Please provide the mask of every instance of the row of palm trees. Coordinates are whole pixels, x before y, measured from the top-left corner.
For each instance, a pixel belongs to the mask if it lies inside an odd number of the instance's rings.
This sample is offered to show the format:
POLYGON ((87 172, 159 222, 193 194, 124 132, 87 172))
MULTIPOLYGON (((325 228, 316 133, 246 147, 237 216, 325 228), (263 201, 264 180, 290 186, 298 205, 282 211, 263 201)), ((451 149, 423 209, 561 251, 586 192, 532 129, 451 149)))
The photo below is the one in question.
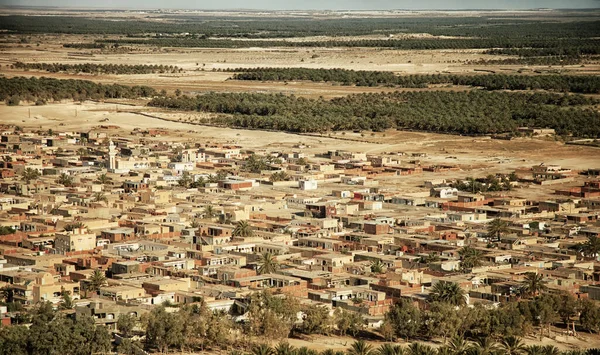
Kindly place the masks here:
MULTIPOLYGON (((466 304, 467 296, 465 291, 458 283, 452 282, 437 282, 430 288, 430 297, 431 301, 444 303, 456 306, 462 306, 466 304)), ((534 297, 547 290, 547 282, 543 279, 543 275, 531 272, 527 272, 520 288, 516 291, 519 296, 530 297, 534 297)))
MULTIPOLYGON (((266 274, 273 273, 277 272, 280 268, 279 262, 274 254, 269 252, 265 252, 259 256, 258 264, 258 268, 257 270, 259 274, 266 274)), ((246 221, 239 221, 236 225, 232 233, 234 237, 239 237, 246 238, 254 236, 254 232, 250 224, 246 221)), ((205 217, 214 217, 215 213, 213 207, 209 205, 205 208, 204 213, 205 217)), ((193 226, 199 226, 196 222, 193 226)))
MULTIPOLYGON (((520 337, 508 336, 497 342, 489 337, 483 338, 473 341, 457 336, 452 339, 447 345, 436 348, 426 344, 415 342, 407 346, 403 346, 392 343, 385 343, 376 348, 363 340, 356 340, 347 351, 335 351, 331 349, 320 352, 304 347, 296 348, 285 342, 281 342, 274 347, 264 344, 255 345, 249 355, 562 355, 576 355, 595 354, 597 349, 561 352, 555 345, 525 345, 520 337)), ((242 352, 234 351, 229 355, 242 355, 242 352)))
MULTIPOLYGON (((600 254, 600 238, 590 235, 584 243, 579 244, 573 247, 585 258, 596 259, 600 254)), ((510 227, 507 221, 497 218, 488 223, 487 226, 488 237, 490 241, 499 241, 503 235, 510 232, 510 227)), ((467 261, 473 261, 475 255, 470 254, 467 261)), ((468 262, 464 264, 469 264, 468 262)))

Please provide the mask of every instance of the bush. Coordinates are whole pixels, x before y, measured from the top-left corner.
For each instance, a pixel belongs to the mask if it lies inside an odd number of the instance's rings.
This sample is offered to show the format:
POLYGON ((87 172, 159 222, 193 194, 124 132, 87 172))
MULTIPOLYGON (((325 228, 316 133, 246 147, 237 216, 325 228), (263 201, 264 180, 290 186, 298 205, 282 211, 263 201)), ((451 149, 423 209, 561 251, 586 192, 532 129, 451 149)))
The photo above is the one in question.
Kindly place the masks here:
POLYGON ((13 95, 6 99, 6 104, 9 106, 18 106, 20 103, 20 97, 17 95, 13 95))

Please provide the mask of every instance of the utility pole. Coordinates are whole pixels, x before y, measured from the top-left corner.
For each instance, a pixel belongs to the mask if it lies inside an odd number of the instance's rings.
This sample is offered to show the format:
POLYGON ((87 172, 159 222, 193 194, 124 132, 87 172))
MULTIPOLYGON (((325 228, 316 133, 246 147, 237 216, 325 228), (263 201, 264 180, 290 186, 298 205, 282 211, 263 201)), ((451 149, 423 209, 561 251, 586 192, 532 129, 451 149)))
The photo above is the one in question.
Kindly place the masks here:
POLYGON ((29 107, 28 112, 28 118, 31 118, 31 110, 29 107))

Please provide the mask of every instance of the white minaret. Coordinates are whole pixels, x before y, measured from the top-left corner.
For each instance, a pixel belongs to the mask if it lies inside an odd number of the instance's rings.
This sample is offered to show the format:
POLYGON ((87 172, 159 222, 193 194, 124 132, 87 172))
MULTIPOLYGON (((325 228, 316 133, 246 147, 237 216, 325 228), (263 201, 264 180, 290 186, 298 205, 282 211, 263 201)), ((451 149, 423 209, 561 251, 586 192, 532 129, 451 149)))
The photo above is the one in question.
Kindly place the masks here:
POLYGON ((109 145, 109 165, 108 167, 110 171, 114 171, 116 168, 116 155, 117 153, 116 148, 112 140, 110 140, 109 145))

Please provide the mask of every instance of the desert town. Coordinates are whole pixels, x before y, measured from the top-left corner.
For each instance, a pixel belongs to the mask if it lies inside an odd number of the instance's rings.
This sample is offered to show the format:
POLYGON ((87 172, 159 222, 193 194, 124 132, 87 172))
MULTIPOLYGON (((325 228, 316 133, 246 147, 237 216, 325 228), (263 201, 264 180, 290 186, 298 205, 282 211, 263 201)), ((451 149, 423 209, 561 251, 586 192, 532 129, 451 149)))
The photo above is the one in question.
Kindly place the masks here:
POLYGON ((600 10, 456 11, 291 11, 125 10, 0 7, 0 66, 0 355, 201 353, 226 355, 539 355, 593 355, 600 349, 600 10))
MULTIPOLYGON (((120 315, 140 316, 159 304, 184 305, 202 302, 211 310, 231 313, 242 323, 248 316, 248 295, 266 289, 300 299, 300 303, 359 313, 366 329, 380 329, 385 315, 399 298, 425 303, 439 285, 458 284, 467 304, 491 306, 524 296, 533 274, 539 288, 531 292, 567 293, 577 299, 600 300, 598 249, 600 202, 600 169, 576 169, 542 164, 477 178, 454 179, 446 177, 461 170, 458 164, 430 164, 426 153, 411 151, 374 154, 328 149, 314 153, 302 143, 283 149, 246 148, 235 144, 170 140, 168 129, 133 130, 129 134, 115 135, 110 122, 99 122, 95 128, 78 131, 24 129, 18 126, 4 126, 1 133, 2 165, 1 197, 0 278, 7 301, 26 306, 46 301, 59 305, 69 302, 71 311, 91 314, 96 322, 116 331, 120 315), (543 188, 542 198, 520 196, 529 185, 543 188), (408 178, 416 184, 412 190, 395 188, 394 182, 408 178)), ((2 324, 10 324, 19 308, 2 307, 2 324)), ((557 330, 552 339, 574 338, 573 329, 557 330)), ((528 130, 535 135, 554 134, 547 130, 528 130)))

